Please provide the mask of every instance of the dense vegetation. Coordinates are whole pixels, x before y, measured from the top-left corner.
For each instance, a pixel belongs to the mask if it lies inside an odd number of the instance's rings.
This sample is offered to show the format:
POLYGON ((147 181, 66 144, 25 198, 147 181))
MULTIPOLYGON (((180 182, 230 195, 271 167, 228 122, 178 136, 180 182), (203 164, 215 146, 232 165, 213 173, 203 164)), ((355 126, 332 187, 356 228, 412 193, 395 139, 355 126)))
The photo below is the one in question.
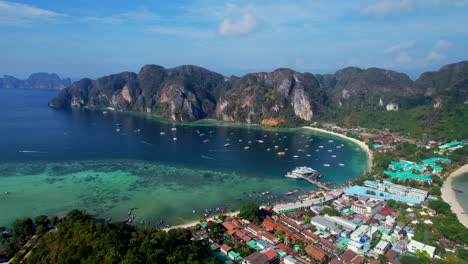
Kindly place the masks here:
POLYGON ((392 131, 406 133, 413 137, 421 137, 424 135, 429 138, 436 139, 462 139, 468 135, 468 126, 466 122, 468 119, 468 104, 456 104, 449 100, 442 108, 436 109, 430 104, 422 105, 412 108, 395 111, 371 110, 349 111, 347 115, 343 115, 343 111, 348 112, 344 109, 330 110, 323 118, 328 121, 335 122, 346 127, 358 126, 362 127, 382 129, 387 128, 392 131))
MULTIPOLYGON (((205 263, 202 245, 191 240, 191 235, 188 230, 180 229, 173 229, 167 232, 152 228, 141 228, 122 223, 99 223, 92 217, 78 210, 73 210, 56 226, 39 238, 28 259, 28 263, 45 263, 49 264, 58 263, 65 264, 70 263, 205 263)), ((13 244, 20 243, 26 238, 35 233, 32 219, 23 219, 15 222, 11 228, 13 244)), ((41 223, 48 222, 47 218, 36 218, 36 225, 41 227, 41 223)), ((5 249, 9 257, 19 249, 14 247, 10 253, 7 242, 5 249)), ((36 232, 40 229, 36 227, 36 232)))

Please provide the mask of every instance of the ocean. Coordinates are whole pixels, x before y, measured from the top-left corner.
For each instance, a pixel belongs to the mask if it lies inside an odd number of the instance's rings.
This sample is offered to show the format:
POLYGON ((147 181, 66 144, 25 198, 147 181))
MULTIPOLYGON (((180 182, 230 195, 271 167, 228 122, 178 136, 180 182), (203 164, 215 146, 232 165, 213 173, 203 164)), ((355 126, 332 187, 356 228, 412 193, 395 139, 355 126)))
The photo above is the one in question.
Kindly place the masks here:
POLYGON ((368 167, 366 153, 354 143, 335 137, 318 133, 305 129, 274 129, 251 125, 238 125, 207 121, 188 124, 173 123, 143 114, 84 109, 62 110, 49 108, 46 103, 56 95, 57 91, 0 89, 1 104, 0 129, 0 215, 0 225, 9 225, 15 219, 40 215, 62 215, 73 209, 83 209, 99 218, 120 221, 127 218, 131 208, 137 222, 156 223, 161 219, 172 225, 186 223, 201 218, 207 209, 223 208, 227 211, 235 210, 248 201, 265 204, 290 199, 317 188, 306 182, 285 178, 284 174, 298 166, 309 166, 319 171, 323 176, 319 181, 336 182, 335 186, 343 184, 365 171, 368 167), (292 190, 298 190, 295 195, 285 195, 292 190), (283 150, 286 156, 276 155, 283 150), (271 194, 261 195, 268 190, 271 194))

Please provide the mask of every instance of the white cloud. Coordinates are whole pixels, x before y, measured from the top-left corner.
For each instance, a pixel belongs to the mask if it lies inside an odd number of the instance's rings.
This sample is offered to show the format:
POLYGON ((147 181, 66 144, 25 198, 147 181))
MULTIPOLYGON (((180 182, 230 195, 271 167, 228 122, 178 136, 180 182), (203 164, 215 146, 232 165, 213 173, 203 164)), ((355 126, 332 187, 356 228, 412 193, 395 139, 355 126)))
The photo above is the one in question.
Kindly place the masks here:
POLYGON ((452 43, 447 41, 441 40, 440 40, 436 43, 435 48, 439 49, 442 48, 448 48, 452 46, 452 43))
POLYGON ((412 62, 412 58, 409 56, 407 52, 402 51, 401 53, 400 51, 395 60, 395 61, 397 65, 403 65, 408 64, 412 62))
POLYGON ((401 43, 388 48, 384 50, 384 53, 391 53, 407 49, 414 47, 416 44, 416 42, 412 41, 409 42, 401 43))
POLYGON ((162 18, 157 14, 152 12, 146 9, 137 9, 139 10, 130 11, 123 13, 100 17, 96 16, 92 16, 84 17, 83 20, 92 22, 111 23, 139 23, 152 22, 160 20, 162 18))
POLYGON ((223 20, 220 24, 218 29, 218 33, 225 36, 242 35, 251 33, 255 31, 259 28, 259 24, 255 16, 251 13, 248 12, 243 14, 236 20, 233 19, 233 17, 228 17, 223 20))
POLYGON ((28 25, 39 22, 47 22, 53 21, 60 17, 66 16, 67 15, 59 13, 49 10, 43 9, 30 5, 5 1, 0 1, 0 25, 28 25))
POLYGON ((171 35, 181 37, 185 37, 204 38, 209 37, 214 35, 212 31, 191 27, 177 27, 157 26, 153 26, 149 28, 149 30, 156 33, 167 35, 171 35))
POLYGON ((413 7, 414 0, 380 0, 362 10, 361 13, 362 15, 381 16, 385 16, 397 13, 411 10, 413 7))
POLYGON ((446 58, 447 57, 434 51, 431 51, 426 58, 427 61, 440 61, 446 58))

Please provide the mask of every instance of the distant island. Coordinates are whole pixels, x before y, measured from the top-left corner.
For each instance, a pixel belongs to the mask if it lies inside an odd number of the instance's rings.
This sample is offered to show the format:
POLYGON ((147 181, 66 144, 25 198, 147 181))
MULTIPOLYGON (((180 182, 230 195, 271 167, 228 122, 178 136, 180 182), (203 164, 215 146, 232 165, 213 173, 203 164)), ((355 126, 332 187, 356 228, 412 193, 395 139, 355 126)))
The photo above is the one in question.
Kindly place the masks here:
POLYGON ((74 83, 49 102, 50 106, 59 108, 80 107, 149 113, 177 121, 189 122, 208 118, 231 122, 263 124, 261 125, 289 127, 308 125, 315 121, 331 123, 344 126, 359 126, 371 128, 384 128, 416 134, 423 134, 450 139, 459 138, 468 133, 468 129, 464 122, 468 117, 468 60, 457 63, 446 65, 436 72, 424 72, 416 81, 412 81, 406 74, 378 68, 363 69, 350 67, 325 75, 297 72, 290 69, 281 68, 269 73, 263 72, 247 74, 241 77, 234 76, 228 77, 197 66, 188 65, 167 69, 161 66, 147 65, 142 68, 139 73, 126 72, 110 75, 94 80, 86 78, 74 83))
POLYGON ((32 73, 27 79, 23 80, 18 79, 12 76, 6 75, 2 78, 0 78, 0 88, 11 89, 38 89, 57 90, 61 90, 71 85, 71 78, 66 78, 62 79, 59 75, 52 73, 32 73))

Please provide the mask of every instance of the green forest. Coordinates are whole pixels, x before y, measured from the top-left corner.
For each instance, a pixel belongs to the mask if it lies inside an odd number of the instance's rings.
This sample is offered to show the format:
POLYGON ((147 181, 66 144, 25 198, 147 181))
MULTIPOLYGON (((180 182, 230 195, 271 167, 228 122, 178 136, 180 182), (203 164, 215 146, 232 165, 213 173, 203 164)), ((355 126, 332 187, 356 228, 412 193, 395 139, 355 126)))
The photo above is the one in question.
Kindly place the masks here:
MULTIPOLYGON (((28 263, 61 264, 84 263, 182 263, 207 263, 204 256, 203 246, 197 242, 192 241, 190 231, 182 229, 172 229, 167 232, 158 229, 132 226, 125 223, 99 223, 92 217, 79 210, 73 210, 60 220, 52 220, 60 223, 47 230, 38 227, 40 223, 36 221, 34 226, 32 219, 17 220, 12 226, 11 242, 6 242, 2 253, 10 257, 16 254, 12 263, 18 263, 24 254, 24 250, 17 251, 21 248, 28 247, 23 245, 23 241, 35 233, 42 236, 37 241, 36 245, 29 245, 32 249, 27 261, 28 263)), ((51 222, 45 218, 45 222, 51 222)))

